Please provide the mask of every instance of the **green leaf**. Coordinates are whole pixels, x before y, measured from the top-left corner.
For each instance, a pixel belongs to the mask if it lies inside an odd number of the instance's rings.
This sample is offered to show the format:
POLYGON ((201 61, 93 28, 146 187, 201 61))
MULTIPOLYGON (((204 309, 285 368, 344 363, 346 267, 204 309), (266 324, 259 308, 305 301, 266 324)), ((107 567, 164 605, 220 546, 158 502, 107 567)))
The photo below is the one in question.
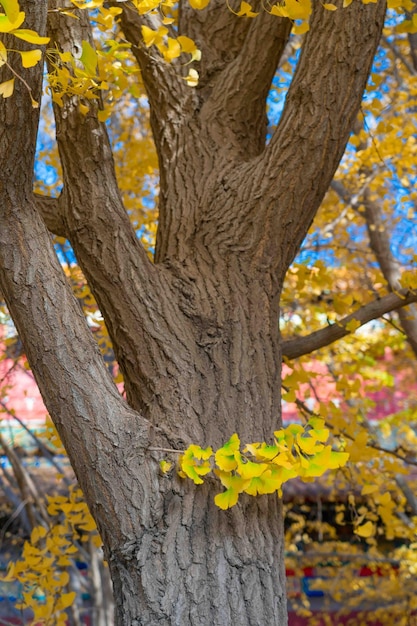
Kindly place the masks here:
POLYGON ((92 47, 88 41, 82 40, 82 53, 80 59, 83 64, 85 69, 89 74, 94 75, 96 74, 97 65, 98 61, 97 54, 96 50, 92 47))
POLYGON ((240 456, 239 452, 240 446, 240 440, 237 434, 233 434, 226 444, 222 447, 217 450, 215 456, 215 461, 217 465, 221 470, 230 471, 236 469, 240 460, 240 456))

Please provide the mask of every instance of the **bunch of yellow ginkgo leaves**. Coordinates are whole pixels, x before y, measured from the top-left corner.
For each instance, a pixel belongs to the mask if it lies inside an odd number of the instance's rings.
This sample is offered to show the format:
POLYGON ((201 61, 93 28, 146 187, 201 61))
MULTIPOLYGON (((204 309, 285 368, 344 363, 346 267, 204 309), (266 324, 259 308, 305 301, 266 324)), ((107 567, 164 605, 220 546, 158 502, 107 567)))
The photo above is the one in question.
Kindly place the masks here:
POLYGON ((215 504, 222 509, 228 509, 236 504, 241 493, 246 493, 253 496, 277 492, 280 494, 283 483, 295 477, 307 480, 323 475, 328 469, 336 469, 345 465, 349 457, 349 453, 334 450, 328 443, 329 431, 320 417, 312 417, 304 427, 299 424, 292 424, 285 428, 274 432, 274 440, 272 444, 262 443, 247 444, 241 453, 238 434, 233 434, 227 443, 214 453, 211 447, 204 449, 196 445, 191 445, 179 459, 180 476, 191 478, 196 485, 204 483, 202 477, 213 471, 226 489, 215 497, 215 504), (213 469, 212 456, 217 467, 213 469))

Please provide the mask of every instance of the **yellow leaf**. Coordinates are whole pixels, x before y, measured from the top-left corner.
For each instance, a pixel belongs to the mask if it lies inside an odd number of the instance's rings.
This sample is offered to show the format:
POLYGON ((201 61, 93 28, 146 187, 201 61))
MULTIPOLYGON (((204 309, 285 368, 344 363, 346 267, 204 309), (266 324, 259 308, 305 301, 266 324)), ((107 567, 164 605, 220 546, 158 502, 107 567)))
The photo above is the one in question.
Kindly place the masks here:
POLYGON ((147 48, 153 45, 157 45, 162 43, 164 36, 168 33, 168 29, 164 27, 160 27, 157 31, 155 31, 146 26, 142 26, 141 29, 143 40, 147 48))
POLYGON ((12 18, 6 14, 7 15, 0 15, 0 32, 9 32, 13 31, 17 28, 24 22, 25 18, 25 12, 19 12, 16 17, 12 18))
POLYGON ((325 3, 324 2, 323 7, 328 10, 333 11, 337 10, 337 6, 331 3, 325 3))
POLYGON ((6 63, 7 61, 7 50, 4 44, 0 40, 0 67, 6 63))
POLYGON ((210 0, 189 0, 190 4, 194 9, 201 10, 203 9, 209 4, 210 0))
MULTIPOLYGON (((99 110, 97 116, 99 121, 101 122, 105 122, 109 117, 111 113, 109 110, 105 109, 103 110, 99 110)), ((120 382, 116 380, 115 382, 120 382)), ((123 380, 122 376, 121 379, 122 380, 123 380)))
POLYGON ((350 331, 348 332, 353 332, 361 326, 361 323, 356 319, 351 319, 345 326, 346 330, 350 331))
POLYGON ((6 15, 10 21, 15 21, 19 19, 20 8, 19 5, 18 0, 0 0, 0 5, 2 5, 6 15))
POLYGON ((248 2, 242 1, 241 4, 239 11, 237 13, 238 16, 243 16, 252 18, 257 16, 259 14, 258 12, 254 12, 252 11, 252 7, 248 2))
POLYGON ((144 14, 149 12, 156 8, 161 4, 161 0, 142 0, 139 2, 135 2, 137 8, 140 14, 144 14))
POLYGON ((56 609, 58 610, 62 610, 67 608, 71 606, 74 602, 76 597, 76 593, 74 592, 68 592, 70 593, 65 593, 60 595, 58 600, 56 604, 56 609))
POLYGON ((301 19, 305 20, 309 18, 312 10, 311 4, 311 0, 285 0, 285 3, 281 5, 274 5, 271 10, 271 14, 292 19, 301 19))
POLYGON ((183 78, 185 79, 189 86, 194 87, 198 85, 199 75, 197 71, 191 68, 187 76, 188 77, 183 78))
POLYGON ((166 61, 171 62, 175 58, 179 57, 181 53, 181 47, 177 40, 169 37, 167 39, 167 46, 161 50, 166 61))
POLYGON ((352 2, 352 0, 343 0, 343 8, 347 8, 352 2))
POLYGON ((239 492, 235 491, 234 489, 230 488, 222 493, 215 496, 214 501, 217 506, 222 509, 225 510, 233 506, 238 502, 239 492))
POLYGON ((32 544, 35 544, 40 538, 44 538, 47 534, 47 530, 42 526, 36 526, 32 531, 30 540, 32 544))
POLYGON ((86 104, 79 103, 79 110, 81 114, 85 116, 89 111, 89 106, 85 105, 86 104))
POLYGON ((191 38, 182 35, 177 37, 177 40, 181 47, 182 52, 190 54, 192 58, 191 61, 199 61, 201 58, 201 52, 196 46, 194 42, 191 38))
POLYGON ((261 476, 268 467, 267 463, 256 463, 248 461, 248 462, 242 464, 240 462, 237 469, 237 471, 243 479, 249 479, 261 476))
POLYGON ((253 496, 273 493, 281 488, 283 482, 283 472, 277 468, 272 471, 268 470, 263 473, 262 476, 253 478, 248 486, 243 491, 253 496))
POLYGON ((2 97, 6 98, 10 97, 13 94, 15 78, 13 78, 0 84, 0 96, 4 96, 2 97))
POLYGON ((308 21, 304 21, 299 24, 294 25, 293 30, 292 28, 292 33, 298 35, 306 33, 309 29, 309 25, 308 21))
POLYGON ((373 493, 374 493, 379 490, 379 486, 375 484, 367 484, 369 485, 364 485, 361 492, 362 495, 367 495, 373 493))
POLYGON ((51 39, 48 37, 42 37, 38 35, 35 31, 28 29, 18 29, 13 31, 13 35, 23 40, 33 44, 43 45, 48 43, 51 39))
POLYGON ((165 460, 161 460, 159 464, 162 474, 166 474, 169 472, 173 465, 172 463, 165 460))
POLYGON ((27 68, 35 66, 40 60, 42 57, 42 52, 38 49, 28 51, 20 51, 21 59, 23 67, 27 68))
POLYGON ((217 465, 221 470, 230 471, 236 469, 238 462, 235 456, 239 453, 240 445, 240 440, 237 434, 233 434, 227 443, 222 447, 217 450, 215 456, 215 461, 217 465))
POLYGON ((361 537, 368 538, 374 535, 375 533, 375 526, 371 521, 367 521, 366 523, 362 525, 357 527, 355 530, 355 534, 359 535, 361 537))

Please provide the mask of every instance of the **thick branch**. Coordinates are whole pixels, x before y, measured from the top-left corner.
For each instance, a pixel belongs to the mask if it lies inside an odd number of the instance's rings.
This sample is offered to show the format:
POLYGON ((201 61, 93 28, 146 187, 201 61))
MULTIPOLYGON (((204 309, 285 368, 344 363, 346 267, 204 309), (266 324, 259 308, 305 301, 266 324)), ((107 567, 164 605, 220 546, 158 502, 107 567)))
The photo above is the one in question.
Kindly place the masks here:
MULTIPOLYGON (((266 100, 273 78, 289 37, 292 26, 291 21, 271 15, 261 8, 261 13, 252 20, 241 48, 235 59, 212 79, 209 90, 210 96, 206 101, 201 113, 202 119, 216 122, 217 141, 221 144, 225 137, 230 138, 232 144, 236 144, 236 150, 239 157, 247 160, 259 154, 264 150, 267 130, 266 107, 266 100)), ((203 98, 206 91, 203 87, 199 92, 203 98)))
MULTIPOLYGON (((98 106, 94 100, 89 102, 90 112, 85 116, 79 111, 78 98, 66 96, 62 107, 54 105, 58 145, 64 177, 64 188, 60 201, 64 215, 65 231, 105 319, 124 378, 128 402, 137 409, 145 412, 154 395, 153 382, 161 356, 157 350, 165 350, 165 346, 155 347, 155 336, 165 333, 167 344, 170 334, 159 297, 166 296, 166 306, 174 307, 175 298, 169 291, 168 279, 149 260, 133 229, 123 205, 116 180, 111 148, 105 125, 97 120, 98 106)), ((94 46, 87 12, 78 11, 78 20, 55 12, 49 13, 48 28, 52 44, 64 51, 70 51, 77 56, 85 39, 94 46)), ((52 6, 56 8, 63 6, 62 0, 52 0, 52 6)))
POLYGON ((156 23, 157 17, 150 15, 140 15, 134 7, 124 4, 120 24, 127 41, 132 44, 132 51, 138 63, 149 100, 151 113, 151 123, 158 154, 161 143, 165 124, 175 116, 177 124, 183 117, 185 110, 192 111, 196 108, 195 91, 189 87, 182 77, 181 71, 176 63, 170 64, 164 60, 154 46, 146 48, 143 42, 140 29, 144 25, 156 30, 160 24, 156 23))
MULTIPOLYGON (((33 108, 25 86, 19 82, 12 97, 0 100, 0 118, 8 123, 0 126, 0 286, 24 346, 31 367, 48 410, 56 425, 89 503, 97 519, 119 518, 113 506, 122 491, 128 502, 131 495, 130 477, 133 467, 143 462, 143 449, 148 443, 148 422, 124 403, 111 379, 54 251, 50 235, 34 204, 32 189, 33 168, 39 113, 33 108), (109 478, 112 464, 117 466, 120 478, 115 488, 109 478)), ((26 24, 41 34, 45 33, 47 2, 21 0, 20 5, 26 16, 26 24)), ((40 98, 43 64, 39 64, 24 71, 24 77, 35 98, 40 98)), ((115 522, 113 532, 120 536, 123 532, 120 525, 115 522)), ((21 43, 13 41, 14 48, 21 43)))
POLYGON ((395 293, 391 293, 384 296, 377 300, 370 302, 351 314, 334 324, 303 337, 299 337, 292 339, 285 339, 282 343, 282 352, 285 357, 293 359, 312 352, 328 345, 350 334, 352 332, 345 327, 352 321, 358 321, 361 326, 372 320, 377 319, 391 311, 397 310, 412 303, 417 302, 417 292, 411 292, 404 290, 400 290, 395 293))
POLYGON ((286 270, 305 235, 330 183, 344 150, 349 134, 358 111, 369 72, 380 37, 385 13, 385 3, 380 1, 373 4, 353 3, 347 8, 331 12, 324 9, 319 2, 315 3, 310 29, 305 38, 299 63, 287 97, 281 120, 263 159, 263 166, 260 170, 259 183, 261 195, 270 197, 271 202, 269 210, 274 212, 274 227, 272 233, 280 242, 285 241, 287 250, 281 266, 286 270))
POLYGON ((56 236, 67 238, 67 230, 65 224, 61 205, 60 198, 54 198, 41 195, 42 194, 34 193, 34 198, 37 209, 41 215, 49 231, 56 236))

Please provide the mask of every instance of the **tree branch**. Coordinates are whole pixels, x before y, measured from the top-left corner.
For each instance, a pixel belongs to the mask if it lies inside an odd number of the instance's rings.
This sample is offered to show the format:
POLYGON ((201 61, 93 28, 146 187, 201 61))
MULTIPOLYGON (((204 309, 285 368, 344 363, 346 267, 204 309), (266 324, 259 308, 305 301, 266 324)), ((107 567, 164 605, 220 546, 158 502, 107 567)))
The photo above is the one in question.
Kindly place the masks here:
MULTIPOLYGON (((149 443, 149 423, 125 403, 111 379, 95 342, 60 265, 45 225, 34 205, 32 186, 36 139, 39 120, 39 109, 33 109, 25 85, 18 83, 12 97, 0 99, 0 119, 7 121, 0 126, 0 286, 17 329, 25 347, 25 351, 45 403, 62 439, 86 497, 110 544, 124 540, 120 523, 113 523, 113 529, 119 537, 109 538, 103 525, 111 517, 119 519, 119 512, 113 508, 123 490, 126 503, 131 501, 131 471, 151 482, 150 474, 142 473, 144 447, 149 443), (116 466, 120 477, 114 489, 110 478, 116 466)), ((47 1, 20 0, 20 5, 25 14, 27 26, 42 35, 46 32, 47 1)), ((43 64, 25 70, 25 80, 30 87, 34 98, 39 98, 42 86, 43 64)), ((25 49, 26 43, 14 40, 13 48, 25 49)), ((4 66, 0 71, 0 80, 4 80, 4 66)), ((161 437, 161 445, 169 443, 161 437)), ((145 492, 155 486, 146 485, 145 492)))
MULTIPOLYGON (((387 227, 382 217, 382 209, 372 198, 367 185, 352 197, 341 181, 333 181, 331 186, 343 201, 356 210, 362 204, 365 210, 364 214, 371 249, 375 256, 390 291, 397 292, 401 287, 401 265, 392 254, 387 227)), ((413 352, 417 357, 417 308, 414 304, 409 307, 398 309, 398 314, 402 329, 413 352)))
MULTIPOLYGON (((267 130, 266 109, 266 99, 275 73, 291 32, 292 24, 290 20, 270 15, 261 7, 259 15, 251 21, 241 48, 237 56, 211 79, 209 93, 201 112, 202 119, 209 118, 217 121, 217 139, 233 136, 238 158, 246 160, 258 155, 264 150, 267 130)), ((200 95, 205 96, 204 82, 198 89, 200 95)), ((241 21, 246 18, 234 18, 241 21)))
POLYGON ((284 339, 282 343, 282 354, 289 359, 297 358, 303 355, 308 354, 328 345, 352 333, 345 327, 352 321, 358 321, 361 326, 372 320, 377 319, 388 312, 399 309, 412 303, 417 302, 417 291, 412 292, 402 289, 394 293, 390 293, 380 298, 365 305, 336 323, 303 337, 299 337, 292 339, 284 339))
MULTIPOLYGON (((400 280, 401 276, 401 268, 399 263, 392 254, 386 225, 382 218, 382 213, 379 205, 372 200, 369 188, 364 191, 363 203, 365 210, 365 216, 369 239, 371 248, 376 256, 378 263, 391 291, 397 291, 401 286, 400 280)), ((401 308, 398 310, 401 326, 414 353, 417 357, 417 307, 413 305, 407 309, 401 308)))
POLYGON ((65 224, 60 198, 54 198, 35 193, 34 198, 37 209, 42 216, 49 231, 56 236, 67 238, 67 230, 65 224))
POLYGON ((288 93, 283 113, 279 124, 261 162, 259 188, 260 196, 269 199, 268 213, 273 221, 271 236, 276 238, 278 247, 284 239, 288 250, 284 259, 280 258, 282 268, 287 268, 305 235, 331 181, 342 155, 358 110, 369 72, 381 34, 385 13, 385 3, 381 1, 374 4, 353 3, 348 7, 333 12, 325 10, 319 2, 315 3, 309 31, 306 35, 297 69, 288 93))
MULTIPOLYGON (((169 275, 151 263, 132 226, 123 205, 116 179, 111 148, 105 124, 98 121, 98 102, 89 100, 90 111, 84 116, 79 110, 77 97, 66 96, 62 107, 54 104, 58 146, 63 170, 64 186, 60 201, 64 218, 65 231, 105 320, 124 379, 128 402, 139 411, 146 411, 154 395, 152 383, 158 363, 155 345, 155 326, 161 327, 165 324, 161 300, 164 296, 170 300, 170 307, 174 306, 175 296, 170 292, 169 275)), ((94 46, 87 10, 77 12, 77 20, 57 12, 49 12, 48 29, 52 45, 78 55, 85 40, 94 46)), ((62 0, 51 0, 52 8, 62 7, 62 0)))
MULTIPOLYGON (((190 104, 195 100, 195 91, 189 87, 182 77, 180 67, 175 63, 169 64, 161 56, 154 46, 147 49, 142 40, 141 29, 142 25, 150 27, 154 30, 158 29, 157 17, 152 15, 140 15, 134 7, 125 3, 121 17, 120 25, 127 40, 132 46, 132 51, 141 70, 142 78, 148 95, 151 113, 151 124, 157 149, 158 150, 161 143, 165 125, 168 118, 172 118, 174 110, 178 121, 184 116, 184 108, 190 108, 190 104)), ((191 111, 196 107, 195 103, 191 107, 191 111)))

